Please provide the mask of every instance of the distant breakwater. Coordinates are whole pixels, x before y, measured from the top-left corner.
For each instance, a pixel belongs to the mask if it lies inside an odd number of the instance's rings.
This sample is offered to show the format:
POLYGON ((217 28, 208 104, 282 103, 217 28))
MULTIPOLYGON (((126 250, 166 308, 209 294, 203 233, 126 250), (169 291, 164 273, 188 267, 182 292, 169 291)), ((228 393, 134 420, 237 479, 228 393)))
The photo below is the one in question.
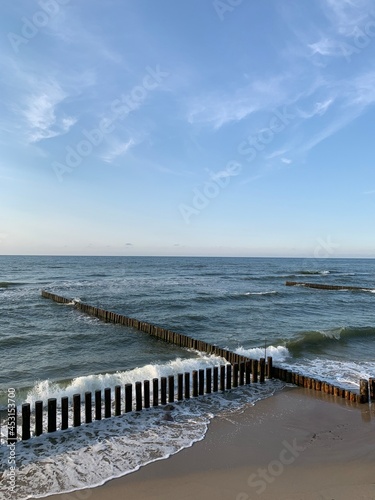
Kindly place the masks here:
POLYGON ((371 291, 374 289, 372 288, 367 288, 354 286, 338 285, 333 285, 313 283, 299 282, 291 281, 287 281, 285 286, 300 286, 304 287, 311 288, 326 290, 339 291, 341 290, 346 291, 344 290, 353 291, 371 291))

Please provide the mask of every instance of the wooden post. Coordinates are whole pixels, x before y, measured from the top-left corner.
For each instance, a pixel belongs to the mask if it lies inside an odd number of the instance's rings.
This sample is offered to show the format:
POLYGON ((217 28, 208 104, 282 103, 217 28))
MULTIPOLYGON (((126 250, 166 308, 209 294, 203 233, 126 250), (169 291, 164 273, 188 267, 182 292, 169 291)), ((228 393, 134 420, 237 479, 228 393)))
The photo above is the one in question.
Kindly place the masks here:
POLYGON ((159 396, 159 382, 158 378, 154 378, 152 382, 153 382, 153 407, 157 407, 158 406, 159 396))
POLYGON ((253 361, 252 359, 252 381, 253 383, 257 383, 258 379, 258 360, 254 359, 253 361))
POLYGON ((101 420, 102 418, 102 394, 101 390, 96 390, 95 393, 95 420, 101 420))
POLYGON ((177 397, 178 401, 184 400, 183 399, 183 375, 182 373, 178 373, 177 378, 178 376, 178 393, 177 397))
POLYGON ((219 373, 218 368, 216 365, 213 369, 213 392, 217 392, 218 390, 218 375, 219 373))
POLYGON ((208 367, 207 369, 206 367, 206 393, 209 394, 212 392, 212 368, 208 367))
POLYGON ((132 384, 128 383, 126 384, 125 385, 125 413, 131 412, 132 410, 132 384))
POLYGON ((175 376, 172 375, 168 376, 168 401, 169 403, 173 403, 174 401, 174 377, 175 376))
POLYGON ((245 381, 246 385, 250 384, 251 380, 251 361, 246 361, 245 366, 245 381))
POLYGON ((192 373, 193 383, 193 397, 197 397, 198 395, 198 373, 195 369, 192 373))
POLYGON ((43 432, 43 401, 36 401, 35 404, 35 436, 40 436, 43 432))
POLYGON ((370 395, 371 401, 375 401, 375 378, 370 378, 369 381, 370 395))
POLYGON ((90 392, 85 392, 85 420, 86 424, 91 423, 92 421, 92 393, 90 392))
POLYGON ((150 381, 148 380, 144 380, 143 384, 144 394, 144 408, 150 408, 150 381))
POLYGON ((104 391, 105 409, 105 418, 110 418, 111 416, 111 389, 109 388, 105 388, 104 391))
POLYGON ((69 403, 69 399, 66 396, 61 398, 61 430, 64 430, 68 428, 69 403))
POLYGON ((115 416, 120 416, 121 414, 121 387, 120 385, 116 385, 115 388, 115 416))
POLYGON ((167 401, 167 381, 166 377, 161 377, 161 405, 166 405, 167 401))
POLYGON ((22 440, 26 440, 30 439, 31 435, 30 430, 30 417, 31 413, 30 409, 30 405, 29 403, 26 403, 22 404, 22 440))
POLYGON ((232 365, 228 364, 226 367, 226 387, 229 391, 231 389, 232 385, 232 365))
POLYGON ((368 380, 366 379, 360 379, 360 397, 359 399, 361 404, 368 403, 369 401, 369 395, 368 380))
POLYGON ((241 362, 239 367, 240 369, 240 376, 239 385, 242 386, 244 385, 245 367, 245 363, 243 362, 241 362))
POLYGON ((220 391, 224 392, 225 390, 225 365, 221 365, 220 368, 220 391))
POLYGON ((260 368, 260 383, 264 383, 265 381, 265 358, 260 358, 259 364, 260 368))
POLYGON ((239 367, 238 363, 236 361, 233 366, 233 387, 238 387, 238 383, 239 367))
POLYGON ((142 409, 142 386, 141 382, 136 382, 135 384, 136 402, 136 411, 141 411, 142 409))
POLYGON ((267 377, 268 379, 272 379, 273 375, 272 370, 273 372, 273 360, 272 356, 268 356, 270 357, 267 357, 267 377))
POLYGON ((55 398, 51 398, 49 399, 48 400, 48 428, 47 432, 54 432, 56 431, 57 411, 57 401, 55 398))
POLYGON ((184 376, 185 382, 185 399, 190 399, 190 374, 189 372, 185 372, 184 376))
POLYGON ((80 394, 74 394, 73 397, 73 427, 77 427, 81 425, 81 398, 80 394))
POLYGON ((204 371, 205 370, 201 369, 199 371, 199 395, 203 395, 204 393, 204 371))

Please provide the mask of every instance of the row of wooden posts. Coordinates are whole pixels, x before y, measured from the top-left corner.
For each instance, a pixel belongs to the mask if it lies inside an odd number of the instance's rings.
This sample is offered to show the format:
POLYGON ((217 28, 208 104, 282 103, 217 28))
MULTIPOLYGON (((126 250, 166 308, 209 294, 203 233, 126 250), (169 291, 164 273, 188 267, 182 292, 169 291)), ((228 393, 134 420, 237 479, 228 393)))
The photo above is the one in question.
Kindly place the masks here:
MULTIPOLYGON (((129 383, 123 387, 119 385, 115 386, 114 391, 109 388, 104 389, 104 408, 103 404, 103 390, 94 391, 94 399, 92 392, 86 392, 83 396, 79 394, 73 395, 69 408, 69 397, 62 397, 60 403, 60 429, 65 431, 69 426, 69 414, 71 414, 72 426, 77 427, 84 423, 91 423, 93 418, 93 402, 94 404, 94 420, 99 420, 128 413, 134 410, 139 411, 177 401, 188 400, 202 395, 226 391, 237 387, 259 382, 264 384, 266 375, 270 379, 272 375, 272 358, 268 357, 267 365, 264 359, 224 365, 177 374, 145 381, 137 382, 133 385, 129 383), (81 415, 82 404, 84 404, 84 422, 82 422, 81 415)), ((42 401, 36 401, 34 407, 34 436, 38 436, 45 432, 55 432, 57 428, 57 398, 49 398, 46 407, 42 401), (47 409, 47 429, 43 425, 43 412, 47 409)), ((32 409, 30 403, 23 403, 22 407, 21 440, 28 440, 31 436, 31 413, 32 409)), ((13 436, 18 435, 12 428, 13 436)), ((9 438, 8 442, 16 440, 9 438)))
POLYGON ((375 401, 375 378, 365 379, 360 379, 360 384, 359 393, 354 390, 349 390, 313 377, 305 376, 295 372, 277 367, 273 367, 272 373, 272 377, 298 386, 332 395, 342 399, 357 403, 364 404, 370 401, 375 401))
POLYGON ((42 290, 42 297, 51 299, 58 303, 69 304, 74 304, 75 308, 89 315, 96 317, 105 321, 125 326, 134 328, 145 333, 147 333, 161 340, 171 343, 180 347, 194 349, 208 354, 212 354, 223 358, 231 364, 245 362, 249 360, 248 358, 211 344, 204 341, 192 338, 186 335, 182 334, 142 321, 96 307, 88 305, 72 299, 68 299, 52 293, 42 290))
MULTIPOLYGON (((135 410, 161 405, 205 394, 226 390, 254 382, 264 383, 265 378, 274 378, 313 390, 320 391, 357 403, 364 403, 375 400, 375 378, 368 380, 361 379, 359 395, 356 391, 351 391, 299 373, 273 366, 271 357, 254 360, 200 340, 159 327, 155 325, 66 298, 43 290, 41 296, 65 304, 73 304, 80 311, 107 321, 134 328, 181 347, 194 349, 224 358, 229 364, 203 370, 198 370, 191 373, 177 374, 177 387, 175 387, 175 377, 172 375, 151 381, 135 382, 135 410)), ((70 409, 68 396, 61 398, 61 430, 69 428, 69 416, 71 412, 73 428, 81 425, 81 406, 84 401, 85 409, 85 423, 92 422, 92 393, 88 392, 83 395, 75 394, 72 399, 72 405, 70 409)), ((114 388, 114 401, 110 387, 104 390, 104 418, 121 415, 133 410, 133 384, 126 384, 123 393, 121 385, 114 388)), ((57 431, 57 400, 51 397, 47 404, 47 432, 57 431)), ((31 438, 31 416, 32 410, 30 404, 26 403, 22 405, 22 440, 31 438)), ((37 436, 43 433, 43 414, 44 402, 37 401, 33 410, 35 423, 34 435, 37 436)), ((99 420, 103 417, 102 404, 103 395, 101 389, 94 392, 94 410, 95 420, 99 420)), ((16 432, 7 442, 15 441, 16 432)))
MULTIPOLYGON (((209 354, 213 354, 221 357, 233 365, 248 361, 257 363, 257 361, 200 340, 194 339, 188 336, 178 333, 132 318, 66 298, 43 290, 42 296, 60 303, 71 304, 73 301, 76 308, 83 312, 108 322, 117 323, 134 328, 181 347, 190 348, 209 354)), ((329 383, 325 381, 302 375, 300 373, 275 367, 272 370, 272 358, 266 358, 271 360, 270 376, 281 380, 318 391, 322 391, 326 393, 358 403, 367 403, 371 400, 375 400, 374 393, 374 379, 370 378, 369 380, 361 379, 359 392, 346 389, 329 383)), ((306 283, 286 282, 289 286, 300 284, 307 286, 335 289, 342 288, 329 285, 323 285, 306 283)), ((265 359, 261 359, 259 363, 265 363, 265 359)))

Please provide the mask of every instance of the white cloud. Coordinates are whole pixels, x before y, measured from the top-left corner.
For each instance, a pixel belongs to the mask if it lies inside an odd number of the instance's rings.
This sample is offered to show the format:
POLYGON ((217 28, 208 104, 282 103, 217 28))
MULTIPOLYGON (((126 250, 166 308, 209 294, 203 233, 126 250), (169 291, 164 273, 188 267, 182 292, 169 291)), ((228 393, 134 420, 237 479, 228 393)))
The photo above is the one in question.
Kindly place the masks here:
POLYGON ((291 79, 291 75, 281 75, 262 80, 255 80, 250 84, 233 91, 229 91, 225 93, 206 93, 194 99, 190 106, 187 117, 189 124, 204 124, 212 126, 216 130, 228 123, 241 121, 256 112, 263 110, 271 110, 281 104, 288 100, 289 91, 287 82, 291 79))
POLYGON ((324 0, 323 5, 325 8, 326 15, 330 20, 334 29, 340 34, 346 36, 352 35, 354 28, 359 27, 371 13, 374 6, 371 0, 324 0))
POLYGON ((41 140, 50 138, 61 135, 68 132, 72 126, 76 123, 76 118, 68 116, 58 116, 57 108, 68 96, 56 82, 46 83, 39 82, 35 87, 34 91, 25 98, 25 105, 22 114, 26 120, 28 141, 33 143, 41 140), (40 87, 38 91, 35 90, 40 87))
POLYGON ((308 119, 316 116, 320 116, 324 115, 330 106, 334 103, 334 99, 332 98, 328 98, 327 100, 315 102, 314 106, 313 106, 312 110, 308 111, 303 110, 299 109, 298 111, 300 116, 305 119, 308 119))
POLYGON ((292 160, 288 158, 283 157, 281 160, 282 162, 283 163, 288 165, 292 163, 292 160))
POLYGON ((287 151, 286 149, 282 149, 274 152, 267 156, 266 159, 268 160, 284 155, 287 151))
POLYGON ((124 155, 129 149, 135 145, 135 141, 132 138, 128 140, 130 141, 124 142, 119 142, 112 147, 106 154, 102 156, 102 160, 106 162, 107 163, 111 163, 117 158, 120 156, 124 155))
POLYGON ((325 56, 332 56, 343 57, 344 55, 343 47, 343 43, 337 40, 328 38, 327 37, 323 37, 318 41, 307 46, 311 49, 313 55, 317 54, 325 56))

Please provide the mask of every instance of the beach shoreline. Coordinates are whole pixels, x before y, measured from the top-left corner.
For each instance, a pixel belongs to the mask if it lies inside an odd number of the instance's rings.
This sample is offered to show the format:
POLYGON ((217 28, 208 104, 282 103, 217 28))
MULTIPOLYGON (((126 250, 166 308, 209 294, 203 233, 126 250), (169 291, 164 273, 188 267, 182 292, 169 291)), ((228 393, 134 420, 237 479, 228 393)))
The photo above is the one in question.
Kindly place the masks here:
POLYGON ((375 500, 375 482, 373 478, 375 467, 375 408, 368 405, 357 406, 322 393, 312 395, 308 389, 288 387, 272 396, 242 410, 213 419, 204 439, 166 459, 154 462, 142 467, 137 471, 107 482, 102 486, 78 491, 63 495, 54 495, 46 497, 51 500, 84 499, 96 500, 129 498, 134 499, 248 500, 257 498, 268 500, 352 500, 356 499, 375 500))

